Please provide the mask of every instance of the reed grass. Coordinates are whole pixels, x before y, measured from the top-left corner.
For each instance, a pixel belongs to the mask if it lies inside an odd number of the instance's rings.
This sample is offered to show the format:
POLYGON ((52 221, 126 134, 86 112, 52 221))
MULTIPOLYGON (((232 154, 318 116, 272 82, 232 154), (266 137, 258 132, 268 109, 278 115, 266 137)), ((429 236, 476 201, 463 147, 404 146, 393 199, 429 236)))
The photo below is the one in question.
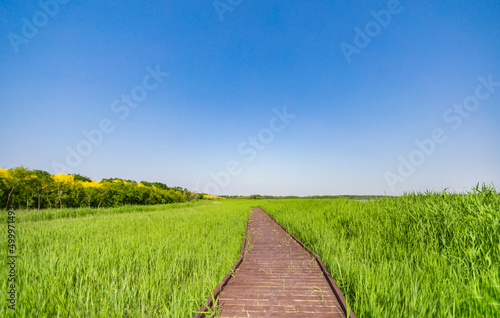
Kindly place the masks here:
POLYGON ((345 199, 327 200, 270 200, 261 203, 262 208, 320 256, 347 299, 349 305, 358 317, 500 317, 500 196, 493 186, 475 187, 469 194, 435 193, 409 194, 396 198, 382 198, 376 201, 358 202, 345 199))

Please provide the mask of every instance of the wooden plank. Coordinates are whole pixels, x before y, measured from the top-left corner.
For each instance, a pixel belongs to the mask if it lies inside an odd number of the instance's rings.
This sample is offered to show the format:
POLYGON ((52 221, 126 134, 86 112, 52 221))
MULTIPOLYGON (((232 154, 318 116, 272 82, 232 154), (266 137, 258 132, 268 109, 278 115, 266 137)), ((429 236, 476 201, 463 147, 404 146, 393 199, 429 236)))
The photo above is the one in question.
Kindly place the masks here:
MULTIPOLYGON (((341 292, 319 257, 260 208, 254 208, 248 223, 240 258, 233 268, 200 311, 205 311, 209 307, 222 317, 346 317, 346 306, 345 299, 341 292), (212 298, 217 300, 216 305, 211 302, 212 298)), ((194 318, 201 318, 204 314, 197 314, 194 318)), ((349 318, 356 318, 352 312, 349 318)))

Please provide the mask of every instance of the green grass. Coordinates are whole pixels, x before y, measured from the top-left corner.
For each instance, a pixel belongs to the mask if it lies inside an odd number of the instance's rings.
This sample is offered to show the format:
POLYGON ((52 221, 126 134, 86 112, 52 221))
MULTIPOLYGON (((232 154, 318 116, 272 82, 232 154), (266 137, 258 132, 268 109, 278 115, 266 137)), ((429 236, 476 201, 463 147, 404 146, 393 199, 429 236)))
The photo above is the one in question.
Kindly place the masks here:
MULTIPOLYGON (((192 317, 238 259, 250 206, 256 202, 227 200, 223 203, 203 202, 151 207, 123 207, 111 209, 70 209, 46 211, 19 211, 16 227, 17 245, 17 300, 15 316, 25 317, 192 317)), ((2 265, 0 273, 1 280, 0 289, 4 293, 0 314, 1 318, 15 315, 6 305, 8 268, 2 265)), ((7 264, 7 228, 4 211, 1 231, 2 247, 0 257, 3 263, 7 264)))
POLYGON ((467 195, 440 193, 412 194, 397 198, 385 198, 368 202, 359 202, 339 199, 333 200, 272 200, 259 202, 264 209, 321 257, 347 299, 348 303, 358 317, 500 317, 500 195, 492 188, 485 187, 467 195))
MULTIPOLYGON (((182 203, 175 203, 160 205, 126 205, 118 207, 99 208, 99 209, 90 207, 53 209, 44 209, 39 211, 35 209, 26 210, 24 209, 16 211, 17 222, 51 220, 65 218, 70 218, 90 216, 96 216, 108 214, 135 213, 145 212, 164 211, 172 209, 192 207, 206 204, 208 201, 196 201, 198 202, 182 203)), ((0 222, 6 223, 7 211, 2 210, 1 213, 2 217, 0 222)))
MULTIPOLYGON (((17 296, 16 313, 7 308, 8 266, 0 267, 0 288, 4 293, 0 317, 192 317, 238 259, 248 214, 252 206, 260 205, 321 257, 346 297, 349 305, 359 317, 500 317, 500 195, 492 188, 478 188, 468 195, 441 193, 412 194, 397 198, 385 198, 364 202, 341 199, 224 200, 219 204, 208 202, 185 203, 160 206, 131 206, 101 209, 72 209, 33 211, 17 211, 17 296)), ((5 210, 1 215, 1 244, 0 259, 7 264, 7 227, 5 210)))

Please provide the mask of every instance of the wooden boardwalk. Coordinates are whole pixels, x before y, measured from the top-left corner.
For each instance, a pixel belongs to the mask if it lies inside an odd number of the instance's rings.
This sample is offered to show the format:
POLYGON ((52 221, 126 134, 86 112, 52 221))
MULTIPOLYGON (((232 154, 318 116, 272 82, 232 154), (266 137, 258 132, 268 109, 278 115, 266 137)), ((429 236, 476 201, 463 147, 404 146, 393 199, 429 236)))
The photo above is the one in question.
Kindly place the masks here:
POLYGON ((246 245, 243 260, 234 273, 222 286, 218 301, 215 307, 220 317, 346 317, 343 307, 344 298, 338 296, 339 290, 334 282, 334 287, 328 282, 329 274, 325 276, 321 268, 322 262, 318 261, 278 224, 260 208, 254 208, 248 224, 246 245))

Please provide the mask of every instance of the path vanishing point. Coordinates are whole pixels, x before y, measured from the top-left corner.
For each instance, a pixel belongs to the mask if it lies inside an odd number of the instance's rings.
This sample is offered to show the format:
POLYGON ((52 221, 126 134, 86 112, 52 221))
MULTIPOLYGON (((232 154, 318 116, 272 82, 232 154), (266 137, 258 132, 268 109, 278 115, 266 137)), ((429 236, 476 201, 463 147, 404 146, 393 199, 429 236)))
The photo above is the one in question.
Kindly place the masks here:
POLYGON ((347 317, 345 299, 319 257, 311 251, 260 208, 254 208, 249 220, 240 258, 231 271, 224 279, 205 304, 194 318, 210 317, 202 312, 214 312, 216 317, 342 317, 356 318, 352 312, 347 317))

